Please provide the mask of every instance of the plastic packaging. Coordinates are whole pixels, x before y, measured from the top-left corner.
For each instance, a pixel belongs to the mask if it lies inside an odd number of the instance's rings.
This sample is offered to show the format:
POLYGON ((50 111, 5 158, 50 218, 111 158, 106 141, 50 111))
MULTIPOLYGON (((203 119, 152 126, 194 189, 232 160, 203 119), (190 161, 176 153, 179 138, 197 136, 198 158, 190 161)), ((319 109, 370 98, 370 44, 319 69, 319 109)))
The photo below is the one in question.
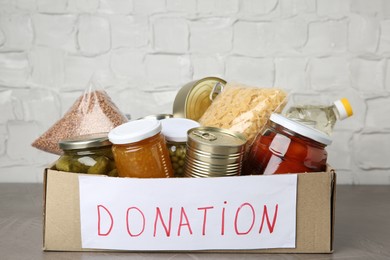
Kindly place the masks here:
POLYGON ((245 163, 244 172, 251 175, 262 174, 267 175, 272 174, 291 173, 320 172, 326 170, 327 156, 326 146, 331 144, 332 140, 327 135, 322 132, 290 119, 278 114, 272 114, 269 123, 257 137, 252 146, 248 157, 245 163))
POLYGON ((60 171, 80 173, 97 174, 102 175, 117 176, 117 172, 113 156, 111 149, 112 145, 109 141, 106 133, 101 133, 97 134, 93 134, 80 136, 73 138, 62 140, 58 143, 60 147, 64 152, 56 162, 55 165, 56 169, 60 171))
POLYGON ((266 123, 269 117, 272 112, 278 112, 282 111, 286 103, 286 99, 287 95, 285 91, 275 88, 255 88, 233 83, 228 83, 222 92, 218 95, 210 106, 199 120, 200 124, 204 126, 208 126, 226 129, 243 134, 250 144, 261 129, 266 123))
POLYGON ((109 132, 109 139, 113 144, 112 149, 119 176, 124 177, 151 178, 158 178, 173 177, 173 172, 168 150, 165 143, 165 139, 161 132, 162 127, 160 121, 151 119, 142 119, 128 122, 115 128, 109 132))
POLYGON ((55 154, 62 154, 62 150, 60 149, 58 144, 60 140, 83 135, 104 132, 108 132, 115 127, 128 121, 127 117, 123 114, 120 111, 108 95, 104 90, 96 90, 99 86, 99 81, 91 80, 86 90, 75 102, 63 117, 53 125, 44 133, 33 142, 32 146, 38 149, 55 154))
POLYGON ((183 118, 168 118, 161 120, 162 128, 162 133, 165 137, 167 146, 169 153, 175 177, 184 177, 184 167, 186 155, 187 134, 188 130, 200 126, 198 122, 189 119, 183 118))
POLYGON ((342 99, 334 101, 332 105, 299 105, 290 107, 284 114, 289 118, 298 120, 303 123, 310 125, 314 125, 315 128, 329 135, 331 135, 337 120, 343 120, 353 115, 352 108, 347 98, 342 98, 342 99))

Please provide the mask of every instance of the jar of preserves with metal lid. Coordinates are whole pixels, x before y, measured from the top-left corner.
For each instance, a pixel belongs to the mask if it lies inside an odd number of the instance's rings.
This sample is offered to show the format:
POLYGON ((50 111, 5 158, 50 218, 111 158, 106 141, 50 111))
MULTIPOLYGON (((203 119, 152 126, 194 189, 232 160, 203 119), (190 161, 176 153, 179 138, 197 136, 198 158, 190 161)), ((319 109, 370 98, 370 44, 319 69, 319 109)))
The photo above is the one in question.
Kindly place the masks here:
POLYGON ((141 119, 150 119, 161 120, 169 118, 173 118, 173 115, 171 114, 153 114, 155 115, 150 115, 138 118, 138 120, 141 119))
POLYGON ((141 120, 130 121, 115 128, 109 132, 109 139, 113 144, 112 149, 119 176, 124 177, 151 178, 160 178, 173 177, 173 171, 169 157, 169 153, 165 143, 165 139, 161 132, 162 127, 160 121, 152 119, 139 119, 141 120))
POLYGON ((111 176, 117 176, 117 172, 111 148, 112 144, 108 139, 107 133, 98 133, 96 134, 83 135, 62 140, 59 142, 59 146, 63 151, 63 156, 62 154, 55 164, 56 169, 60 171, 80 173, 97 174, 103 174, 111 176))
POLYGON ((326 170, 327 156, 326 146, 331 143, 331 139, 325 134, 318 130, 293 120, 287 118, 279 114, 271 114, 271 116, 268 124, 260 135, 254 140, 244 167, 245 174, 262 174, 266 175, 273 174, 293 173, 320 172, 326 170))
POLYGON ((187 133, 190 129, 201 126, 197 121, 184 118, 168 118, 161 120, 162 128, 162 133, 165 137, 167 146, 169 153, 175 177, 184 177, 184 168, 186 153, 187 133))

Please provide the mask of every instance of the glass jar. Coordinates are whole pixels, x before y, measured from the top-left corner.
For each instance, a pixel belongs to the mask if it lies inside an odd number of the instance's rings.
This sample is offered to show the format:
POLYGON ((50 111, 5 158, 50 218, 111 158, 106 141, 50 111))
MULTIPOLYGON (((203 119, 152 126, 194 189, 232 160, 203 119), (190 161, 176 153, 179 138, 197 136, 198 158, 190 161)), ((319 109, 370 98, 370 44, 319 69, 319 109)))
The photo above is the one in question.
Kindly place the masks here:
POLYGON ((165 139, 161 132, 162 127, 160 121, 149 119, 142 119, 128 122, 117 127, 110 131, 109 135, 109 139, 113 144, 112 149, 119 176, 124 177, 151 178, 160 178, 173 177, 173 172, 171 163, 169 157, 169 153, 165 144, 165 139))
POLYGON ((56 169, 60 171, 80 173, 97 174, 103 174, 111 176, 117 176, 117 172, 111 149, 112 145, 108 138, 107 133, 100 133, 96 134, 83 135, 59 141, 59 146, 63 151, 63 156, 62 154, 55 164, 56 169))
POLYGON ((175 177, 184 177, 184 168, 186 153, 187 133, 190 129, 201 126, 197 121, 184 118, 168 118, 161 120, 162 128, 162 134, 165 136, 166 140, 167 147, 169 151, 170 158, 172 165, 175 177))
POLYGON ((245 174, 262 174, 266 175, 273 174, 291 173, 320 172, 326 170, 327 154, 325 147, 331 143, 331 139, 324 133, 320 131, 278 114, 272 114, 269 123, 262 132, 255 140, 248 155, 245 165, 245 174))

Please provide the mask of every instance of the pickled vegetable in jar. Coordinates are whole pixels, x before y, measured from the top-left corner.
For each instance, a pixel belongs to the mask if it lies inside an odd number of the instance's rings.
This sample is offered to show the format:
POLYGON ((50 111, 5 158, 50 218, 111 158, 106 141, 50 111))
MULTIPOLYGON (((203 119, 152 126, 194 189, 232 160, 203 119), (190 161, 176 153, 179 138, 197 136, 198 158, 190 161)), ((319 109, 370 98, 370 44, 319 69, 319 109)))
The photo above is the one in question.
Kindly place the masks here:
POLYGON ((113 144, 112 149, 119 176, 124 177, 151 178, 160 178, 173 177, 173 172, 171 163, 169 157, 169 153, 165 143, 165 139, 161 132, 162 127, 160 121, 149 119, 139 119, 141 120, 130 121, 115 128, 109 132, 109 139, 113 144))
POLYGON ((245 164, 245 174, 262 174, 266 175, 273 174, 293 173, 316 172, 326 171, 327 155, 326 146, 331 143, 331 139, 324 133, 320 131, 293 120, 287 118, 281 115, 273 113, 270 118, 270 121, 263 131, 255 140, 252 146, 245 164))
POLYGON ((108 139, 107 133, 100 133, 96 134, 83 135, 59 141, 59 146, 63 151, 63 155, 55 162, 55 168, 60 171, 80 173, 97 174, 101 175, 102 174, 112 176, 117 176, 117 172, 111 148, 112 144, 108 139))
POLYGON ((170 158, 172 165, 175 177, 184 177, 184 168, 186 153, 187 132, 191 129, 201 125, 196 121, 184 118, 168 118, 161 120, 162 126, 162 133, 165 137, 168 150, 169 150, 170 158))

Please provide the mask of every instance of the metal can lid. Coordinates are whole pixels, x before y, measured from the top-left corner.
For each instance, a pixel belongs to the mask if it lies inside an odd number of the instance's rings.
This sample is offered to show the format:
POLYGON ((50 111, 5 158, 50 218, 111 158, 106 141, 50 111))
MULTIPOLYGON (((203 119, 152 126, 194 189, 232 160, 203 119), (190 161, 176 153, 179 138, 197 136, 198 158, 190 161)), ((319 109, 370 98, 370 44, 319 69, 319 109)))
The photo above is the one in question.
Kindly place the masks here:
POLYGON ((247 141, 245 137, 242 134, 230 131, 225 129, 213 127, 198 127, 192 129, 188 131, 188 145, 198 150, 205 151, 218 154, 224 154, 228 155, 238 151, 242 150, 247 141))
POLYGON ((325 145, 328 145, 332 143, 332 139, 329 136, 322 132, 318 130, 288 118, 282 115, 274 113, 272 113, 270 117, 270 121, 282 126, 295 132, 296 133, 308 138, 325 145))
POLYGON ((183 86, 178 92, 175 98, 173 106, 173 111, 174 117, 183 117, 191 119, 197 121, 203 114, 211 104, 213 99, 221 92, 223 88, 226 83, 226 81, 217 77, 207 77, 201 79, 190 82, 183 86))
POLYGON ((153 115, 150 115, 139 118, 138 117, 138 121, 140 119, 150 119, 161 120, 169 118, 173 118, 173 115, 171 114, 157 114, 153 115))
POLYGON ((111 146, 113 144, 109 141, 108 137, 108 133, 104 132, 105 133, 99 133, 82 135, 69 138, 59 141, 59 147, 63 150, 74 150, 90 148, 95 148, 107 146, 111 146))
POLYGON ((201 125, 199 123, 193 120, 184 118, 168 118, 166 119, 161 120, 162 128, 162 133, 165 137, 167 141, 178 142, 186 142, 187 140, 187 131, 193 128, 198 127, 201 125))
POLYGON ((134 143, 146 139, 155 135, 161 132, 162 127, 160 121, 152 119, 141 119, 139 120, 130 121, 119 126, 111 130, 108 135, 110 141, 114 144, 125 144, 134 143))

